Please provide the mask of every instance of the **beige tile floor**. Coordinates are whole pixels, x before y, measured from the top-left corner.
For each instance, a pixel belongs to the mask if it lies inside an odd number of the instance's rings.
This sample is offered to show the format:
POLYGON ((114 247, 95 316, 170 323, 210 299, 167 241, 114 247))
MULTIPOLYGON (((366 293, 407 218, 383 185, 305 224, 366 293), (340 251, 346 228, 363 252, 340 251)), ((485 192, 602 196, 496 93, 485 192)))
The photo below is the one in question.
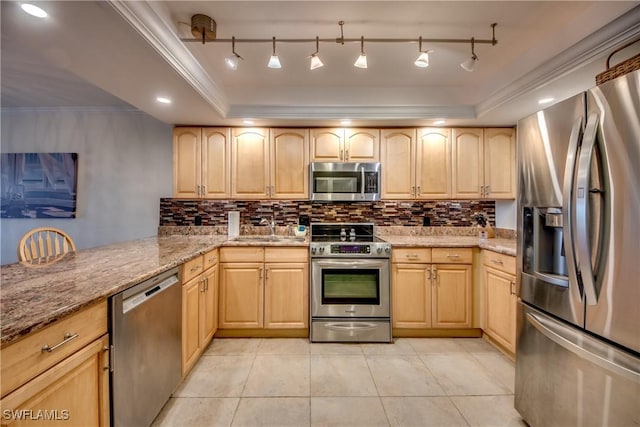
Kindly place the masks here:
POLYGON ((305 339, 215 339, 160 413, 152 426, 275 426, 343 426, 347 427, 404 426, 410 427, 435 426, 526 426, 513 408, 514 364, 482 339, 400 339, 393 344, 311 344, 305 339))

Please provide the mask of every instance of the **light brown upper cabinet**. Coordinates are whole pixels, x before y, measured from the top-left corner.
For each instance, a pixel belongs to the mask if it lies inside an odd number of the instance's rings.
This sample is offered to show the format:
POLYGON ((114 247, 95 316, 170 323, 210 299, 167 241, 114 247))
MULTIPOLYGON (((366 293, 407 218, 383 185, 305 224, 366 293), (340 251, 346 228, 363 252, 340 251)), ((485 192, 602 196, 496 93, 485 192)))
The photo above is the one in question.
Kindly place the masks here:
POLYGON ((270 194, 271 198, 285 199, 308 198, 309 178, 309 129, 271 129, 270 136, 270 194))
POLYGON ((230 145, 230 128, 211 128, 175 127, 173 134, 173 162, 174 198, 228 198, 230 194, 230 175, 229 171, 230 145))
POLYGON ((498 199, 515 199, 515 145, 513 128, 490 128, 486 129, 472 128, 453 129, 453 176, 452 180, 453 186, 452 198, 473 199, 483 198, 498 199))
POLYGON ((257 199, 274 198, 283 199, 308 198, 309 137, 307 129, 251 129, 233 129, 232 148, 232 186, 231 197, 245 199, 257 199))
POLYGON ((382 199, 444 199, 451 198, 451 133, 450 129, 434 128, 424 128, 420 129, 387 129, 381 131, 382 195, 382 199))
POLYGON ((515 133, 514 128, 486 128, 484 132, 484 197, 494 199, 514 199, 516 195, 516 174, 515 133))
POLYGON ((380 155, 380 132, 378 129, 336 128, 319 128, 315 129, 311 129, 311 161, 318 162, 375 162, 379 161, 380 155))

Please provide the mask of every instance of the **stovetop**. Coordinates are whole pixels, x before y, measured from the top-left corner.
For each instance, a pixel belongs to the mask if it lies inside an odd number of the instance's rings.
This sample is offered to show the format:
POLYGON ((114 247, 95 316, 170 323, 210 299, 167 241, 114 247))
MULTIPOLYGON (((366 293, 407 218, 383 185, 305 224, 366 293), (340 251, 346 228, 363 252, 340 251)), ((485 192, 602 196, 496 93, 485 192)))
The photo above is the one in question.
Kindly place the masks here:
POLYGON ((310 251, 312 257, 365 257, 386 258, 390 257, 391 248, 390 244, 374 235, 374 225, 371 223, 312 223, 310 229, 310 251))

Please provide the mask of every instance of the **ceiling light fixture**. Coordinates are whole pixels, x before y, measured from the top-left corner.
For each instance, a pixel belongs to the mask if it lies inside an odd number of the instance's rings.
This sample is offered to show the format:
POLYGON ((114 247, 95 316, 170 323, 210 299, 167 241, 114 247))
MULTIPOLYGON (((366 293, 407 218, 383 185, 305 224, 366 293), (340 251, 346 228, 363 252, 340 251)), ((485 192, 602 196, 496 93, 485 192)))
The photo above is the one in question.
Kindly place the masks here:
POLYGON ((344 119, 340 121, 341 125, 346 126, 351 125, 352 121, 349 119, 344 119))
MULTIPOLYGON (((339 21, 340 31, 340 38, 321 38, 317 36, 313 38, 278 38, 279 43, 316 43, 316 50, 310 57, 310 69, 315 69, 324 65, 319 57, 319 43, 340 44, 359 42, 361 47, 360 55, 353 66, 360 68, 367 68, 367 59, 364 50, 364 42, 371 43, 419 43, 420 56, 413 62, 416 66, 425 68, 430 64, 428 55, 432 50, 422 51, 422 42, 429 44, 471 44, 471 57, 460 65, 465 70, 472 71, 478 59, 475 50, 475 44, 488 44, 495 46, 498 42, 495 36, 496 23, 491 24, 492 32, 492 39, 477 39, 473 37, 469 39, 441 38, 366 38, 362 36, 358 38, 345 38, 343 29, 344 21, 339 21)), ((234 52, 235 43, 273 43, 273 51, 268 63, 268 68, 282 68, 279 58, 276 54, 276 37, 268 38, 228 38, 224 39, 216 37, 216 22, 206 15, 198 14, 192 16, 192 30, 193 38, 180 38, 182 42, 221 43, 232 43, 233 58, 229 58, 227 62, 233 69, 234 61, 242 58, 234 52)))
POLYGON ((245 125, 253 125, 254 123, 254 121, 250 119, 245 119, 241 122, 245 125))
POLYGON ((232 53, 229 57, 228 55, 225 59, 225 63, 233 70, 236 70, 238 66, 239 60, 243 60, 243 59, 240 55, 235 52, 235 37, 232 37, 232 53))
POLYGON ((552 102, 556 99, 552 97, 546 97, 548 98, 543 98, 538 100, 538 104, 543 105, 543 104, 547 104, 552 102))
POLYGON ((158 96, 156 99, 157 102, 164 104, 171 104, 172 102, 170 98, 162 96, 158 96))
POLYGON ((433 124, 438 126, 443 125, 447 122, 443 119, 438 119, 433 122, 433 124))
POLYGON ((272 55, 269 59, 267 66, 270 68, 278 69, 282 67, 279 58, 276 54, 276 38, 274 37, 272 38, 273 46, 272 55))
POLYGON ((35 17, 42 18, 46 18, 48 15, 46 11, 39 7, 31 4, 25 3, 20 5, 23 11, 35 17))
POLYGON ((414 63, 417 67, 424 68, 425 68, 429 66, 429 53, 434 52, 431 50, 422 51, 422 41, 423 41, 422 37, 419 37, 419 50, 420 54, 414 63))
POLYGON ((354 64, 355 67, 364 69, 368 68, 367 65, 367 60, 366 55, 364 51, 364 38, 362 35, 361 40, 361 51, 359 56, 354 64))
POLYGON ((316 37, 316 51, 312 54, 310 56, 310 70, 313 70, 321 67, 324 66, 324 65, 319 56, 319 37, 316 37))
POLYGON ((472 56, 468 59, 466 60, 462 63, 460 65, 464 70, 469 72, 473 72, 476 63, 479 59, 475 53, 474 48, 475 40, 472 36, 471 41, 471 50, 472 56))

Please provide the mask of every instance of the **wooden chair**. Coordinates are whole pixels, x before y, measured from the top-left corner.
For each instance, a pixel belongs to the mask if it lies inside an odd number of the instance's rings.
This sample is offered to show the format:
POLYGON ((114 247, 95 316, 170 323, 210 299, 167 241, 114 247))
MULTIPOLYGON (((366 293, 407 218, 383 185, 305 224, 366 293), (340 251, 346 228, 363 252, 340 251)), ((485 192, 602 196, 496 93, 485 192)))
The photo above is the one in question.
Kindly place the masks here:
POLYGON ((46 262, 50 259, 57 257, 76 250, 75 245, 71 238, 63 231, 59 229, 51 227, 36 228, 26 233, 21 239, 18 248, 18 257, 20 261, 35 262, 46 262))

